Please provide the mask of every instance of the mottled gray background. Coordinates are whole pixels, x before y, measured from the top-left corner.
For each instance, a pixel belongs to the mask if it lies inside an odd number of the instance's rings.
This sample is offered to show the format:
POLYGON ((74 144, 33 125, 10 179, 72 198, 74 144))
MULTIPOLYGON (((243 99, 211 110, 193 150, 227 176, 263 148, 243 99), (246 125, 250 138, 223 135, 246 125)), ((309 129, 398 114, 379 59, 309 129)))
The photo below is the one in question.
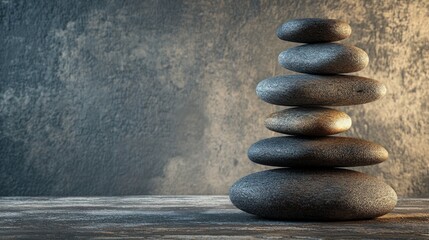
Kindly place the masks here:
POLYGON ((402 196, 429 196, 428 156, 429 150, 429 1, 297 1, 119 1, 56 1, 2 0, 0 4, 0 195, 111 195, 134 194, 226 194, 230 185, 240 177, 265 168, 249 162, 246 156, 247 147, 259 139, 276 135, 263 127, 264 116, 280 108, 259 101, 255 93, 255 86, 261 79, 289 72, 278 66, 277 53, 296 44, 283 42, 275 37, 275 28, 289 18, 314 17, 340 18, 350 23, 353 29, 352 37, 344 42, 357 45, 367 51, 370 57, 370 66, 357 74, 381 80, 388 86, 388 94, 384 99, 370 104, 341 108, 351 115, 354 125, 346 135, 368 139, 384 145, 390 152, 390 161, 377 165, 358 169, 384 179, 402 196))

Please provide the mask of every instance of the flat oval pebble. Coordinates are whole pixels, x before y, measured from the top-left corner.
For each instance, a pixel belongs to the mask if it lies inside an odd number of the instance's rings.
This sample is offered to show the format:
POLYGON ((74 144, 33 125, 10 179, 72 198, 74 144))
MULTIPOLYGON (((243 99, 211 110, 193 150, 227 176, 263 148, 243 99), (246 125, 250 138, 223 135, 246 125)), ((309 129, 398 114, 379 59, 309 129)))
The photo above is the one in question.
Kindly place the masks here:
POLYGON ((265 126, 269 129, 276 132, 293 135, 320 136, 332 135, 346 131, 351 127, 352 123, 351 118, 345 113, 334 109, 318 107, 299 107, 297 108, 291 108, 271 114, 265 121, 265 126))
POLYGON ((315 105, 324 106, 341 106, 361 104, 374 101, 385 95, 386 91, 386 87, 378 81, 363 77, 346 75, 319 76, 315 75, 301 74, 303 75, 290 75, 278 76, 266 79, 262 81, 257 85, 256 92, 261 99, 272 104, 290 106, 310 106, 315 105))
POLYGON ((337 43, 322 43, 318 44, 308 44, 290 48, 285 51, 281 52, 278 58, 279 63, 285 68, 296 72, 314 74, 328 74, 349 73, 359 71, 366 67, 368 65, 369 59, 367 53, 361 49, 356 47, 337 43))
POLYGON ((304 19, 294 19, 287 22, 278 27, 277 32, 277 36, 281 39, 287 41, 303 43, 332 42, 342 40, 348 38, 351 34, 352 30, 349 24, 339 20, 333 19, 306 18, 304 19))
POLYGON ((248 156, 251 161, 262 165, 288 167, 346 167, 363 166, 377 164, 387 160, 388 156, 387 150, 380 145, 372 142, 361 139, 346 137, 310 137, 285 136, 281 137, 275 137, 261 140, 253 144, 248 151, 248 156))
POLYGON ((359 172, 343 169, 304 169, 282 168, 254 173, 244 177, 236 182, 230 189, 230 199, 236 207, 248 213, 271 219, 328 221, 351 220, 371 219, 388 213, 395 207, 397 200, 397 195, 391 187, 374 177, 359 172))

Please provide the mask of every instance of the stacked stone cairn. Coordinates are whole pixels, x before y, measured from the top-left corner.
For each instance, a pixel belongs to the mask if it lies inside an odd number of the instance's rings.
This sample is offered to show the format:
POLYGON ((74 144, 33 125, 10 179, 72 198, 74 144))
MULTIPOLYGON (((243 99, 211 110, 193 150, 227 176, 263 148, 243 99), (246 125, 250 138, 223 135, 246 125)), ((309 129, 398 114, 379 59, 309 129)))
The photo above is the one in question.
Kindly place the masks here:
POLYGON ((271 77, 260 82, 256 90, 258 96, 264 101, 272 104, 293 107, 272 114, 265 120, 265 126, 272 131, 293 136, 283 136, 264 139, 253 144, 248 151, 248 156, 251 161, 263 165, 283 167, 250 174, 237 181, 230 189, 230 199, 236 207, 248 213, 266 218, 292 220, 333 221, 371 219, 388 213, 395 207, 397 200, 396 192, 388 185, 379 179, 359 172, 341 168, 377 164, 387 160, 388 156, 386 149, 375 143, 355 138, 335 136, 328 136, 346 131, 351 127, 351 118, 344 112, 321 106, 341 106, 362 104, 374 101, 386 94, 386 88, 382 83, 365 77, 341 74, 359 71, 368 65, 368 54, 358 47, 333 42, 350 37, 351 27, 345 22, 332 19, 295 19, 282 24, 277 31, 278 37, 283 40, 307 44, 291 48, 281 52, 278 58, 280 64, 285 68, 303 74, 271 77))

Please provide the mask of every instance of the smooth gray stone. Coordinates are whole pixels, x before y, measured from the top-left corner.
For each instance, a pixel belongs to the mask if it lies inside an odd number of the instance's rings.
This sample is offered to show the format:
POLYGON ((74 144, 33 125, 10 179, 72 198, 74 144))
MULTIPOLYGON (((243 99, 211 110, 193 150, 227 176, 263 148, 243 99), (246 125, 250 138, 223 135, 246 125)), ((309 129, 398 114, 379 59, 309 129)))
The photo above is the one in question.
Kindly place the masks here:
POLYGON ((262 81, 257 85, 256 92, 261 99, 272 104, 290 106, 341 106, 362 104, 374 101, 385 95, 386 91, 386 87, 382 83, 375 80, 363 77, 346 75, 337 75, 323 76, 302 74, 300 75, 288 75, 271 77, 262 81))
POLYGON ((290 48, 280 53, 278 59, 279 63, 285 68, 296 72, 314 74, 328 74, 349 73, 359 71, 366 67, 368 65, 369 59, 367 53, 361 49, 356 47, 337 43, 320 43, 318 44, 308 44, 290 48))
POLYGON ((332 135, 346 131, 351 127, 352 123, 351 118, 345 113, 334 109, 318 107, 298 107, 296 108, 290 108, 271 114, 265 121, 265 126, 269 129, 276 132, 293 135, 320 136, 332 135))
POLYGON ((388 213, 394 209, 397 201, 397 196, 395 192, 390 186, 374 177, 359 172, 342 169, 305 169, 283 168, 254 173, 244 177, 236 182, 230 189, 230 199, 236 207, 248 213, 266 218, 292 220, 306 220, 329 221, 371 219, 388 213))
POLYGON ((380 145, 372 142, 361 139, 346 137, 310 137, 288 136, 276 137, 261 140, 253 144, 248 151, 248 156, 250 160, 256 163, 264 165, 286 167, 346 167, 363 166, 377 164, 387 160, 388 156, 387 150, 380 145))
POLYGON ((349 24, 340 20, 332 19, 308 18, 302 19, 293 19, 289 21, 284 23, 278 27, 277 32, 277 36, 281 39, 287 41, 303 43, 332 42, 342 40, 347 38, 352 34, 352 30, 349 24))

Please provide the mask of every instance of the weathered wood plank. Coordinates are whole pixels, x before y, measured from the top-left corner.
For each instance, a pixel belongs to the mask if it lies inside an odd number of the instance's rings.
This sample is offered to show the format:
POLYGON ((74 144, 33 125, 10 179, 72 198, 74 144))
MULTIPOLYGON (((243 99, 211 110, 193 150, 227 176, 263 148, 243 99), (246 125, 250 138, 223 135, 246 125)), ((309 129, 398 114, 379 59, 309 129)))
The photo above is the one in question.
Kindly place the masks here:
POLYGON ((371 239, 378 238, 393 239, 429 239, 429 199, 400 199, 396 209, 390 214, 374 220, 342 222, 293 222, 271 221, 255 217, 240 211, 232 206, 227 196, 136 196, 134 197, 87 197, 55 198, 39 197, 35 198, 21 197, 12 197, 0 198, 0 238, 41 238, 46 239, 78 237, 86 238, 90 237, 99 238, 141 238, 156 239, 163 238, 167 239, 188 238, 200 239, 204 238, 215 239, 284 238, 297 238, 322 239, 326 238, 371 239))

